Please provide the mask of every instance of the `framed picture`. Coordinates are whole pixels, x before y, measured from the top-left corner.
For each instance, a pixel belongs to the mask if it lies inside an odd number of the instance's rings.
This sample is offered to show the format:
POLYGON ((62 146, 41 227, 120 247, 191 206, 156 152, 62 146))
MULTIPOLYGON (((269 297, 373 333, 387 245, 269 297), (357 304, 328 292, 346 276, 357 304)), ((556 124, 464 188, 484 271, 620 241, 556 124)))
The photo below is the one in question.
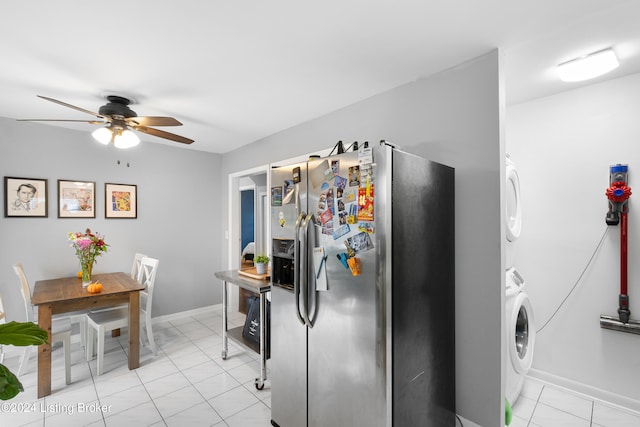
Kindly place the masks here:
POLYGON ((4 189, 5 199, 4 203, 5 217, 48 217, 48 179, 5 177, 4 178, 4 189))
POLYGON ((58 180, 58 218, 96 218, 95 203, 95 182, 83 181, 58 180))
POLYGON ((137 185, 105 183, 105 218, 137 218, 137 185))

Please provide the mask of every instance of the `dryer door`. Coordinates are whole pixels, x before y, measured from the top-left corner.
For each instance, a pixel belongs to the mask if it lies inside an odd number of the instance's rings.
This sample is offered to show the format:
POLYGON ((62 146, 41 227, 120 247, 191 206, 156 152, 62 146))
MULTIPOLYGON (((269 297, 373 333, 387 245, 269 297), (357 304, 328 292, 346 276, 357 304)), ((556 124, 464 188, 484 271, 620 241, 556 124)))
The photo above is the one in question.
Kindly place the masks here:
POLYGON ((517 171, 511 161, 507 158, 506 175, 506 236, 508 241, 513 242, 520 236, 521 230, 522 220, 519 179, 517 171))
POLYGON ((509 329, 507 336, 510 358, 516 372, 523 374, 528 372, 532 365, 536 331, 532 308, 528 295, 524 292, 519 292, 516 296, 511 311, 508 325, 509 329))

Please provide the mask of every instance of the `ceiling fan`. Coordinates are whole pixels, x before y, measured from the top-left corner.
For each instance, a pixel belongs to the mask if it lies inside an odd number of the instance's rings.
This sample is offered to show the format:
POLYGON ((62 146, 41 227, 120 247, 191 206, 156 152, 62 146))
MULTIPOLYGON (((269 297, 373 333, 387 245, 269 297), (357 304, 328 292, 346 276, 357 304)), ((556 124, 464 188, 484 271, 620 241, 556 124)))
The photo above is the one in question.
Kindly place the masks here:
POLYGON ((19 119, 19 121, 47 121, 70 122, 85 122, 91 124, 105 125, 92 133, 94 138, 105 145, 112 141, 117 148, 128 148, 139 144, 139 138, 130 130, 134 130, 162 138, 185 144, 192 144, 193 140, 185 137, 150 127, 148 126, 182 126, 181 122, 172 117, 150 116, 139 116, 128 107, 133 101, 124 97, 116 95, 106 95, 108 103, 100 107, 98 113, 48 97, 36 95, 40 98, 92 115, 101 120, 30 119, 19 119))

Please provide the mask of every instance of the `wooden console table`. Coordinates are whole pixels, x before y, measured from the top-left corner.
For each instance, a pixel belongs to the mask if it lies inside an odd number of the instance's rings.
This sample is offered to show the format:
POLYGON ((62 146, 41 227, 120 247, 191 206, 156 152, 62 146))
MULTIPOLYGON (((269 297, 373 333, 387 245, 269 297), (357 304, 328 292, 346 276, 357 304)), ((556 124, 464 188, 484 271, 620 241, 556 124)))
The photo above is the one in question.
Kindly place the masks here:
POLYGON ((237 270, 216 272, 215 277, 223 281, 222 296, 222 301, 223 309, 222 313, 223 329, 223 339, 222 358, 226 360, 228 353, 228 338, 260 354, 260 377, 255 379, 255 388, 261 391, 264 387, 264 382, 267 378, 266 371, 266 362, 267 358, 266 345, 269 332, 266 326, 266 293, 270 292, 271 286, 269 281, 255 279, 239 274, 237 270), (238 327, 228 330, 228 323, 227 315, 228 303, 228 283, 235 285, 259 295, 260 309, 260 341, 259 345, 247 339, 242 336, 243 326, 238 327))

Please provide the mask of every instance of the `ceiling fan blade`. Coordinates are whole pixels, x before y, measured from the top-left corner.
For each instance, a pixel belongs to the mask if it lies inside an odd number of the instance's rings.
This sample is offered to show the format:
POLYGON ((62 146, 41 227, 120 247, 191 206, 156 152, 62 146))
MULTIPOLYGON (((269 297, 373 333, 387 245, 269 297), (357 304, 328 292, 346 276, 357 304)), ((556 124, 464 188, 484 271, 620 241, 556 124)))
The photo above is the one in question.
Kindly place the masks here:
POLYGON ((183 124, 176 119, 172 117, 150 116, 139 116, 135 117, 131 117, 124 120, 132 126, 138 125, 141 126, 180 126, 183 124))
POLYGON ((94 116, 100 118, 106 118, 98 113, 69 104, 55 99, 39 95, 37 95, 38 97, 60 105, 80 111, 94 116))
POLYGON ((85 123, 101 125, 99 124, 105 124, 109 123, 107 121, 89 120, 83 120, 51 119, 17 119, 17 121, 34 121, 38 122, 42 121, 63 122, 78 122, 85 123))
POLYGON ((162 138, 185 144, 190 144, 194 142, 193 140, 188 138, 160 130, 143 126, 132 126, 132 128, 138 131, 145 133, 162 138))

